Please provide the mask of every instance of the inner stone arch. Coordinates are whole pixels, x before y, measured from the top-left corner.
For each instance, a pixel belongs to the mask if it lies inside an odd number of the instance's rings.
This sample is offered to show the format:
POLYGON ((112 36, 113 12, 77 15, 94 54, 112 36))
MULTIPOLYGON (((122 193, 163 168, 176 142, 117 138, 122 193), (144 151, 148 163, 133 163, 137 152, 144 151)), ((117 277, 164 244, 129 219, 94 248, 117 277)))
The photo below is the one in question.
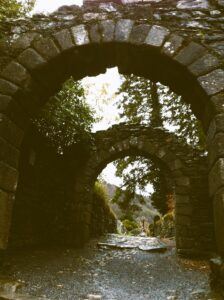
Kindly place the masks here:
POLYGON ((91 226, 91 219, 88 224, 82 215, 90 214, 92 209, 92 194, 94 183, 101 172, 107 164, 119 158, 127 156, 143 156, 153 159, 163 166, 170 175, 173 180, 175 199, 176 229, 176 233, 177 253, 185 255, 196 255, 207 254, 212 251, 213 229, 213 219, 211 211, 211 200, 208 196, 208 192, 203 188, 206 184, 207 180, 206 163, 206 157, 200 157, 195 159, 190 146, 180 144, 174 135, 160 129, 129 125, 116 125, 106 131, 95 133, 93 148, 91 150, 79 176, 76 181, 75 190, 77 205, 82 201, 87 204, 82 206, 78 213, 79 217, 75 219, 77 223, 75 226, 80 231, 83 227, 80 244, 88 240, 91 226), (202 229, 208 232, 204 234, 202 238, 202 229), (209 247, 206 242, 207 238, 210 239, 209 247))

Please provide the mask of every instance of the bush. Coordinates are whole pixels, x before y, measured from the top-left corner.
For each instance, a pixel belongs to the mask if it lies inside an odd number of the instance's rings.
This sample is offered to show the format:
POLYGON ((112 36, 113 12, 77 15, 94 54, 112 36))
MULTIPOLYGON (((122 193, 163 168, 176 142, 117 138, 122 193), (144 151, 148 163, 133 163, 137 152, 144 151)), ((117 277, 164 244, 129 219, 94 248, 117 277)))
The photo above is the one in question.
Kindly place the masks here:
POLYGON ((135 229, 138 229, 138 224, 136 222, 128 220, 127 218, 126 220, 122 220, 124 221, 122 222, 127 231, 129 231, 129 232, 135 229))
POLYGON ((154 218, 154 222, 153 223, 149 225, 149 231, 151 236, 158 236, 164 238, 171 238, 175 236, 175 228, 174 211, 170 212, 161 217, 157 216, 154 218))
POLYGON ((102 183, 101 183, 98 181, 96 181, 94 187, 94 195, 95 197, 103 202, 108 205, 109 201, 109 198, 105 188, 102 183))
POLYGON ((96 237, 107 232, 116 232, 116 226, 117 228, 116 219, 117 219, 114 213, 110 207, 109 204, 109 199, 106 191, 102 183, 101 183, 97 181, 95 184, 93 194, 93 204, 92 217, 91 228, 92 232, 92 236, 96 237))

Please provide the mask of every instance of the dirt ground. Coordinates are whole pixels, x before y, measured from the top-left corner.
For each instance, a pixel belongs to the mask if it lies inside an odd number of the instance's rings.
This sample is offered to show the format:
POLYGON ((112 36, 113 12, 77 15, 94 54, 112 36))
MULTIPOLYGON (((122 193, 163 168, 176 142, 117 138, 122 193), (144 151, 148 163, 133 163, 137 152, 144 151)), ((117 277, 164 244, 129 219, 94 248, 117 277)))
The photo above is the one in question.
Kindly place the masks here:
POLYGON ((17 251, 13 253, 8 254, 7 263, 5 266, 4 275, 9 278, 19 280, 22 284, 20 292, 35 296, 48 298, 54 300, 75 300, 94 299, 117 300, 161 300, 166 299, 170 300, 179 299, 221 299, 209 294, 209 270, 207 262, 203 261, 192 261, 185 259, 178 258, 175 253, 175 248, 170 244, 167 251, 163 252, 149 252, 136 249, 123 249, 101 248, 97 245, 96 241, 92 241, 82 250, 56 248, 52 249, 42 249, 17 251))

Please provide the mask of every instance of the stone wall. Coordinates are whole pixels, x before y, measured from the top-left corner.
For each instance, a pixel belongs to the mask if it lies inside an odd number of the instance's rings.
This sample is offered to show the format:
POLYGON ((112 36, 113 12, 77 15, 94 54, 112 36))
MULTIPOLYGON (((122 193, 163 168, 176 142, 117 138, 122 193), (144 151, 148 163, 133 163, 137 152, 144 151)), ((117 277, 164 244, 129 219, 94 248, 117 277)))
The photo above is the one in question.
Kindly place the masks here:
MULTIPOLYGON (((79 235, 82 234, 82 227, 77 232, 77 228, 73 228, 72 224, 74 224, 73 219, 77 218, 76 214, 71 209, 75 200, 74 189, 70 191, 70 184, 71 180, 68 167, 69 163, 63 156, 57 155, 53 149, 48 145, 47 141, 33 130, 26 137, 23 144, 23 149, 19 167, 20 171, 20 178, 15 199, 12 221, 12 225, 9 246, 13 248, 32 246, 57 246, 61 245, 66 246, 79 246, 78 242, 80 239, 79 235)), ((91 229, 92 227, 91 238, 106 232, 114 232, 116 229, 116 221, 107 204, 101 197, 94 196, 94 209, 91 214, 91 229)), ((73 168, 77 171, 79 168, 79 159, 73 163, 73 168)), ((78 156, 81 150, 77 149, 74 153, 78 156)), ((73 185, 75 185, 75 178, 73 177, 73 185)))

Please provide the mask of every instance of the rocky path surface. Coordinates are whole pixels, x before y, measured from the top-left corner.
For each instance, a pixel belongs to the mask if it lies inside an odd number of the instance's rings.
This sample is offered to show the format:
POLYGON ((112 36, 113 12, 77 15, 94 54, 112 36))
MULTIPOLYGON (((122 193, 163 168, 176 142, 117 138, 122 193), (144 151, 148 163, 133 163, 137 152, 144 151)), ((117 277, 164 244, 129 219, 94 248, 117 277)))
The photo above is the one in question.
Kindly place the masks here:
MULTIPOLYGON (((174 248, 169 245, 167 251, 156 252, 143 251, 137 248, 125 249, 121 249, 114 247, 111 248, 104 245, 99 246, 95 241, 93 241, 82 250, 66 249, 54 249, 18 251, 9 255, 4 275, 11 279, 20 280, 22 286, 19 292, 24 293, 38 297, 47 298, 53 300, 75 300, 94 299, 117 300, 162 300, 187 299, 185 300, 198 299, 221 299, 216 296, 209 295, 208 266, 206 262, 189 261, 185 259, 181 259, 176 257, 174 248)), ((101 242, 105 243, 105 239, 101 242)))

